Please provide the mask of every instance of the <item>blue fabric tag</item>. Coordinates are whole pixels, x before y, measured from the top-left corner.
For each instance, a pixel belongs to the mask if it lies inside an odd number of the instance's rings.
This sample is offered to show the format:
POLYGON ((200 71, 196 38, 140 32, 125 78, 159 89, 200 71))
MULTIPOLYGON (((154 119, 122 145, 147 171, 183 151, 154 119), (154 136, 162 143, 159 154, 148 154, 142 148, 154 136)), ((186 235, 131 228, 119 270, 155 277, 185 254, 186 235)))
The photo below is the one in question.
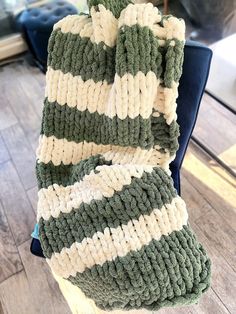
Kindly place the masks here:
POLYGON ((31 237, 36 238, 34 239, 39 239, 39 225, 37 224, 35 224, 34 229, 31 235, 31 237))

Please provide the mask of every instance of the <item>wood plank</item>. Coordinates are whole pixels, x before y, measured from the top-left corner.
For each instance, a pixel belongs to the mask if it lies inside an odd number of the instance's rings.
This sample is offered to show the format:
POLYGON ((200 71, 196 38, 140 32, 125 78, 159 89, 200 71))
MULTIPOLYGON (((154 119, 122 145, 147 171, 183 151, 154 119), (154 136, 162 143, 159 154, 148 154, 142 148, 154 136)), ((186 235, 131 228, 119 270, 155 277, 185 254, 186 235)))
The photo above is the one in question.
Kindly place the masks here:
POLYGON ((27 97, 32 100, 31 103, 34 108, 35 111, 39 117, 40 118, 42 117, 43 103, 45 95, 46 76, 37 68, 35 67, 30 67, 30 66, 26 64, 23 66, 19 64, 16 64, 16 68, 19 73, 16 78, 18 82, 18 83, 24 92, 27 97), (33 91, 33 96, 32 93, 32 89, 33 91))
POLYGON ((10 156, 7 149, 5 144, 3 140, 1 134, 0 136, 0 163, 2 163, 9 160, 10 158, 10 156))
POLYGON ((28 279, 29 286, 32 296, 31 303, 33 303, 37 314, 38 313, 63 314, 71 313, 67 304, 59 289, 58 285, 51 273, 45 259, 40 258, 36 257, 31 254, 29 249, 31 240, 29 240, 19 246, 19 252, 25 269, 26 275, 28 279))
POLYGON ((224 256, 227 261, 234 271, 236 271, 236 245, 235 247, 236 239, 236 233, 219 214, 212 210, 205 215, 204 215, 199 219, 196 222, 206 238, 207 238, 222 256, 224 256))
POLYGON ((21 262, 19 254, 16 246, 10 229, 8 224, 7 219, 2 207, 1 202, 0 204, 0 282, 4 281, 6 279, 16 273, 22 270, 23 270, 23 266, 21 262))
POLYGON ((198 139, 214 153, 220 158, 230 167, 236 171, 236 130, 236 116, 223 107, 217 102, 213 99, 209 100, 210 97, 208 95, 204 95, 201 105, 198 118, 193 135, 198 139), (218 140, 212 140, 213 138, 218 140))
POLYGON ((225 117, 223 118, 225 118, 233 123, 235 123, 235 115, 231 114, 233 113, 231 112, 221 105, 220 106, 218 102, 216 105, 216 100, 209 95, 205 93, 204 93, 203 97, 204 101, 206 101, 209 105, 214 107, 214 111, 215 109, 219 114, 220 115, 225 117))
POLYGON ((236 274, 231 267, 228 262, 223 256, 222 252, 219 247, 214 238, 205 235, 205 233, 201 227, 203 222, 201 221, 197 223, 192 223, 192 227, 196 234, 198 239, 204 246, 212 262, 212 281, 211 286, 214 291, 223 304, 225 308, 227 308, 230 313, 236 313, 236 300, 235 296, 236 286, 236 274))
POLYGON ((202 297, 199 302, 199 303, 194 306, 191 306, 190 313, 193 314, 218 314, 228 314, 230 313, 227 309, 222 303, 221 300, 220 300, 212 289, 209 289, 202 297))
POLYGON ((235 206, 236 202, 236 184, 235 179, 226 172, 214 161, 213 161, 206 155, 197 147, 191 143, 190 144, 185 157, 182 169, 183 174, 199 193, 203 195, 208 202, 225 220, 229 224, 233 230, 236 230, 236 210, 235 206))
POLYGON ((2 130, 13 125, 17 123, 17 119, 15 115, 5 99, 1 96, 1 88, 0 90, 0 130, 2 130))
POLYGON ((216 295, 214 291, 210 288, 201 298, 197 304, 189 306, 174 308, 162 309, 156 312, 153 312, 153 314, 210 314, 214 313, 221 314, 229 314, 229 312, 222 303, 216 295))
POLYGON ((28 74, 28 73, 38 82, 39 86, 43 89, 45 88, 45 75, 37 66, 33 66, 29 64, 29 63, 26 59, 22 62, 24 63, 20 63, 16 64, 16 68, 19 73, 20 71, 22 76, 23 75, 26 73, 28 74))
POLYGON ((38 187, 36 186, 32 188, 27 191, 27 194, 30 201, 31 205, 35 212, 36 213, 37 213, 37 209, 38 193, 38 187))
POLYGON ((35 223, 36 219, 35 214, 29 202, 22 184, 14 167, 12 162, 8 161, 0 165, 0 196, 3 206, 5 212, 8 220, 9 225, 12 231, 13 236, 17 245, 18 245, 29 239, 35 223))
POLYGON ((23 131, 19 124, 13 126, 6 129, 2 131, 2 136, 10 154, 25 189, 29 189, 35 186, 36 182, 35 167, 35 162, 36 158, 31 146, 27 140, 23 131))
POLYGON ((22 128, 34 151, 38 145, 38 141, 40 130, 41 120, 35 111, 35 107, 31 104, 34 102, 34 89, 33 83, 30 90, 31 96, 29 97, 21 87, 18 81, 17 76, 17 72, 15 72, 13 67, 9 66, 7 71, 4 72, 5 78, 3 82, 3 96, 9 103, 22 128))
MULTIPOLYGON (((0 284, 0 303, 3 310, 3 314, 24 314, 39 313, 43 312, 36 312, 35 306, 33 301, 32 303, 32 295, 26 275, 24 271, 21 271, 0 284)), ((49 313, 48 311, 44 313, 49 313)))
POLYGON ((197 219, 211 210, 211 206, 209 204, 203 197, 199 197, 199 192, 195 189, 184 175, 185 174, 181 173, 181 195, 185 202, 187 206, 189 217, 190 222, 197 220, 197 219))
POLYGON ((0 301, 0 314, 4 314, 3 306, 1 302, 1 299, 0 301))

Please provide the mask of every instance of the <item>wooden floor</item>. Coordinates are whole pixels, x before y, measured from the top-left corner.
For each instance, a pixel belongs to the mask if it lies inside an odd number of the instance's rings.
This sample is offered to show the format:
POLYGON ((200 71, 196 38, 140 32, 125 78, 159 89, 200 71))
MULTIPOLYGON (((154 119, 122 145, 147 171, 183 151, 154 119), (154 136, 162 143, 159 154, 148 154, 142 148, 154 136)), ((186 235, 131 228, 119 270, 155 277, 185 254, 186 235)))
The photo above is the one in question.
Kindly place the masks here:
MULTIPOLYGON (((35 221, 37 194, 36 182, 34 170, 35 158, 35 149, 37 145, 40 126, 40 121, 44 91, 44 75, 36 69, 19 62, 0 68, 0 314, 29 314, 40 313, 44 314, 61 313, 66 314, 71 312, 67 303, 61 293, 57 283, 52 276, 45 260, 32 256, 29 251, 30 237, 35 221)), ((164 314, 198 314, 207 313, 211 314, 236 313, 236 208, 236 183, 234 179, 197 147, 190 143, 182 170, 182 195, 188 205, 191 224, 197 235, 208 251, 213 263, 212 287, 203 297, 198 305, 185 308, 162 310, 157 313, 164 314)), ((203 100, 198 122, 194 134, 207 145, 231 167, 235 168, 236 144, 236 118, 205 95, 203 100)), ((79 314, 91 314, 98 313, 91 307, 86 307, 86 301, 81 302, 79 314)), ((147 313, 142 311, 132 313, 147 313)))

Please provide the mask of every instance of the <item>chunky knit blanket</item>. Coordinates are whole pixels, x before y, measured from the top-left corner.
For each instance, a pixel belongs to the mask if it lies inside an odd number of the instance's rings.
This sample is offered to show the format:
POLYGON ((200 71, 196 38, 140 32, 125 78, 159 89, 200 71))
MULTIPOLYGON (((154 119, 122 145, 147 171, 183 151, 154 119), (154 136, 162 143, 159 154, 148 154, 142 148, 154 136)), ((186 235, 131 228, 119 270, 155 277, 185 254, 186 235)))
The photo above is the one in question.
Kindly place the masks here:
POLYGON ((179 129, 176 120, 176 103, 178 84, 182 72, 184 37, 184 22, 172 16, 164 16, 151 4, 133 4, 128 0, 90 0, 90 15, 68 16, 55 25, 49 43, 49 48, 46 94, 36 169, 39 189, 38 214, 40 241, 48 263, 53 271, 80 288, 86 296, 93 299, 98 307, 109 310, 116 308, 128 309, 141 308, 156 310, 162 307, 194 303, 209 286, 210 262, 203 247, 197 241, 188 224, 188 216, 185 203, 177 194, 170 176, 169 163, 174 159, 178 144, 179 129))

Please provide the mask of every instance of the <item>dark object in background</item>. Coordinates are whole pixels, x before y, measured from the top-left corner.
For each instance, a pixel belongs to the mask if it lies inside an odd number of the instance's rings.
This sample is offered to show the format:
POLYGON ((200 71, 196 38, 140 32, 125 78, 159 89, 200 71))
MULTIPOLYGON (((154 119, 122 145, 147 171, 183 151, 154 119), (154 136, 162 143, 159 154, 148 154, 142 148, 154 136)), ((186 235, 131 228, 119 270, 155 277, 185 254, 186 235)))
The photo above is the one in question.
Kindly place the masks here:
POLYGON ((47 58, 47 51, 48 41, 53 28, 53 25, 64 17, 73 14, 77 14, 77 9, 71 4, 65 1, 62 0, 58 1, 53 1, 39 7, 34 8, 25 10, 18 18, 18 24, 21 28, 25 37, 27 43, 31 52, 32 53, 37 64, 44 73, 46 72, 47 58))
POLYGON ((12 12, 9 11, 5 3, 7 1, 0 0, 0 38, 2 38, 8 35, 10 35, 14 33, 15 32, 14 17, 12 13, 12 12))
POLYGON ((218 40, 236 31, 236 0, 200 0, 196 1, 190 0, 179 0, 187 12, 191 20, 199 29, 191 34, 192 39, 204 38, 204 36, 214 38, 214 40, 218 40))
MULTIPOLYGON (((186 151, 197 117, 201 99, 205 89, 205 87, 208 77, 212 54, 211 50, 205 46, 199 43, 188 41, 185 46, 184 51, 184 56, 183 73, 180 80, 179 91, 179 96, 177 100, 177 108, 178 122, 180 126, 179 149, 177 152, 175 160, 170 164, 170 169, 172 173, 172 177, 174 181, 174 185, 180 196, 180 170, 186 151)), ((33 238, 30 249, 33 254, 39 256, 44 257, 40 244, 38 239, 33 238)))

